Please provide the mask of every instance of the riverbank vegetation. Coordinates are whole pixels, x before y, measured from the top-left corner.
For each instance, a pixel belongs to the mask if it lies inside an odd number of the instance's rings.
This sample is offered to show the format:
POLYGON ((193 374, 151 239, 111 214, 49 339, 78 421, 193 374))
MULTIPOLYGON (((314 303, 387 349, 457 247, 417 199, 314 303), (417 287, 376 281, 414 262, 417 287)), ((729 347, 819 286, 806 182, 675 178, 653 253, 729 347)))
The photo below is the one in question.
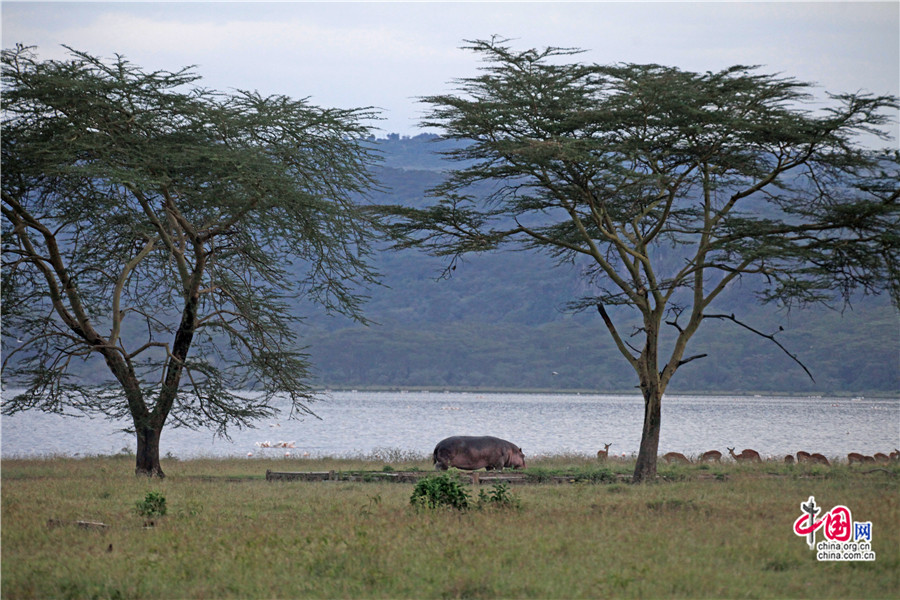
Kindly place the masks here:
POLYGON ((898 465, 836 466, 765 464, 659 465, 659 484, 636 486, 616 480, 634 469, 633 459, 602 463, 585 456, 538 457, 529 461, 529 474, 582 473, 576 484, 510 485, 516 508, 421 510, 409 505, 414 484, 346 482, 266 482, 265 471, 432 470, 425 457, 386 454, 382 457, 294 460, 230 459, 164 460, 166 480, 134 477, 132 459, 125 456, 2 460, 2 598, 256 598, 285 597, 494 598, 665 597, 893 598, 900 594, 900 502, 898 465), (871 521, 874 562, 821 562, 791 527, 810 495, 825 512, 840 504, 851 509, 853 521, 871 521), (166 515, 149 517, 135 508, 151 494, 165 499, 166 515))

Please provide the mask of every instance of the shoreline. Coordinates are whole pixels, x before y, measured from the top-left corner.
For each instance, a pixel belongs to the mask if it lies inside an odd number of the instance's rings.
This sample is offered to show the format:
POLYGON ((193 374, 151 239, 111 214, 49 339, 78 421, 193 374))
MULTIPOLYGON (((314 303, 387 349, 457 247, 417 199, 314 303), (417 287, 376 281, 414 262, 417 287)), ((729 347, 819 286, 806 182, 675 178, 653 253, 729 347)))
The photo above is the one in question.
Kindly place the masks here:
MULTIPOLYGON (((514 388, 422 386, 396 386, 365 385, 361 386, 341 386, 313 387, 314 393, 349 393, 360 392, 371 393, 380 392, 387 393, 480 394, 565 395, 578 396, 582 395, 597 396, 633 396, 640 399, 642 394, 634 390, 602 391, 586 389, 520 388, 514 388)), ((900 400, 900 391, 889 393, 881 391, 861 392, 852 392, 806 393, 782 391, 682 391, 666 392, 663 398, 694 397, 784 398, 808 399, 893 400, 900 400)))

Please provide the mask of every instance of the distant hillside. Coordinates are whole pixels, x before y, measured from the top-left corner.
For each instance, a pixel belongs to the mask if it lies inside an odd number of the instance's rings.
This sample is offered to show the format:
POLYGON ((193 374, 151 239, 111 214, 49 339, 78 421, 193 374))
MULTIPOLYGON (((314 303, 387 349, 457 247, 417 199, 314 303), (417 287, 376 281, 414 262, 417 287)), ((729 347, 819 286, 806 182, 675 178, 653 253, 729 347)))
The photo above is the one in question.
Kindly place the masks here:
POLYGON ((430 171, 439 171, 446 170, 448 165, 440 153, 460 146, 459 142, 443 140, 436 135, 424 133, 413 137, 391 134, 386 138, 381 139, 369 138, 383 155, 382 167, 392 169, 430 171))
MULTIPOLYGON (((364 312, 375 324, 366 328, 341 317, 326 316, 320 308, 297 299, 296 311, 305 318, 298 331, 312 362, 316 385, 329 388, 416 387, 618 392, 635 390, 636 377, 613 344, 596 312, 573 314, 563 311, 567 302, 589 293, 573 265, 558 266, 547 256, 524 251, 467 256, 448 279, 439 279, 445 263, 416 251, 382 251, 374 255, 375 267, 383 275, 383 286, 371 288, 364 312)), ((783 327, 777 338, 813 372, 815 383, 775 345, 729 322, 706 322, 689 347, 689 354, 707 353, 709 357, 684 365, 669 388, 674 392, 845 394, 900 394, 900 317, 885 297, 861 299, 843 313, 822 309, 786 313, 755 304, 749 280, 725 293, 714 310, 735 315, 762 332, 772 333, 783 327)), ((431 135, 373 141, 385 157, 376 174, 384 191, 372 199, 376 202, 415 205, 425 202, 425 191, 439 182, 447 165, 436 152, 449 147, 431 135)), ((96 358, 73 367, 85 383, 110 377, 107 368, 96 358)), ((633 324, 624 323, 622 330, 627 334, 633 324)))
MULTIPOLYGON (((375 260, 386 287, 373 289, 365 314, 379 324, 365 328, 338 318, 323 317, 311 309, 302 334, 318 375, 317 384, 327 387, 436 387, 620 391, 633 390, 636 377, 614 347, 596 313, 568 314, 562 310, 565 303, 584 294, 584 285, 573 266, 557 266, 548 256, 519 251, 467 257, 448 280, 438 280, 444 263, 415 251, 378 253, 375 260)), ((715 310, 736 314, 761 331, 772 332, 784 328, 777 338, 809 367, 817 381, 813 384, 799 366, 770 342, 727 322, 707 322, 691 344, 690 354, 709 353, 709 357, 684 366, 673 381, 671 391, 834 393, 900 393, 900 318, 886 298, 862 299, 844 314, 824 309, 779 313, 772 307, 757 306, 748 288, 735 288, 722 298, 715 310)), ((385 160, 377 175, 386 191, 375 201, 414 205, 423 202, 425 191, 440 181, 442 171, 448 167, 437 152, 448 147, 433 135, 410 138, 395 136, 377 142, 385 160)))

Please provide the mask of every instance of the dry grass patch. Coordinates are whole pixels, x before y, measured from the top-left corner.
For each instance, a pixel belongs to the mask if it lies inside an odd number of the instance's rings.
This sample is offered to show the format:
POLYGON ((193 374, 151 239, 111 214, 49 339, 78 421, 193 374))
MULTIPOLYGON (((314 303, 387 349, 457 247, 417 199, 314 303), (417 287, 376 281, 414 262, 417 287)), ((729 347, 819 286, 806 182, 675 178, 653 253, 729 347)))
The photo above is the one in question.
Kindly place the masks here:
MULTIPOLYGON (((164 463, 168 477, 163 481, 134 478, 130 458, 107 458, 2 461, 2 598, 174 598, 363 597, 419 598, 740 597, 768 598, 897 597, 900 526, 897 469, 867 475, 839 467, 826 473, 795 468, 691 467, 660 471, 670 482, 650 485, 576 483, 510 486, 521 507, 514 510, 416 510, 409 505, 413 484, 326 482, 265 482, 265 470, 382 470, 383 462, 352 459, 315 459, 286 467, 283 460, 202 460, 164 463), (839 503, 850 507, 855 519, 873 521, 873 546, 878 555, 874 563, 818 563, 804 541, 790 531, 801 502, 812 494, 825 510, 839 503), (150 490, 165 496, 168 512, 150 526, 134 507, 150 490), (48 519, 101 521, 110 527, 92 531, 72 525, 49 527, 48 519), (716 469, 723 477, 703 478, 716 469)), ((591 464, 548 459, 539 468, 585 470, 591 464)), ((431 466, 414 461, 390 465, 398 471, 431 466)), ((628 471, 629 464, 603 467, 628 471)))

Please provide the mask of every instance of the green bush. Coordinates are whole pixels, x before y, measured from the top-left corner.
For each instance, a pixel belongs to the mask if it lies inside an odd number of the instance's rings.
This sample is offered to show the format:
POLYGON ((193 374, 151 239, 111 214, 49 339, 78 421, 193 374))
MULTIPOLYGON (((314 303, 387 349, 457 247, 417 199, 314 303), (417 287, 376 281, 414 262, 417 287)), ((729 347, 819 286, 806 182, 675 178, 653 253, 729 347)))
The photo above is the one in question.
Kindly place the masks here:
MULTIPOLYGON (((413 506, 433 509, 446 506, 460 510, 471 508, 470 496, 467 486, 461 483, 458 479, 447 474, 424 478, 418 481, 410 498, 410 502, 413 506)), ((481 489, 473 506, 478 509, 491 508, 520 508, 520 500, 510 492, 508 483, 496 483, 489 492, 481 489)))
POLYGON ((508 484, 502 483, 496 483, 490 492, 486 493, 483 489, 479 491, 478 506, 481 508, 486 506, 498 508, 520 508, 520 502, 518 498, 510 493, 508 484))
POLYGON ((157 492, 148 492, 144 500, 136 503, 136 509, 139 515, 146 517, 160 517, 165 515, 167 510, 165 497, 161 494, 157 492))
POLYGON ((410 504, 417 507, 430 508, 436 508, 445 506, 465 511, 469 506, 469 496, 465 487, 455 478, 451 478, 447 473, 438 476, 426 477, 417 482, 410 499, 410 504))

